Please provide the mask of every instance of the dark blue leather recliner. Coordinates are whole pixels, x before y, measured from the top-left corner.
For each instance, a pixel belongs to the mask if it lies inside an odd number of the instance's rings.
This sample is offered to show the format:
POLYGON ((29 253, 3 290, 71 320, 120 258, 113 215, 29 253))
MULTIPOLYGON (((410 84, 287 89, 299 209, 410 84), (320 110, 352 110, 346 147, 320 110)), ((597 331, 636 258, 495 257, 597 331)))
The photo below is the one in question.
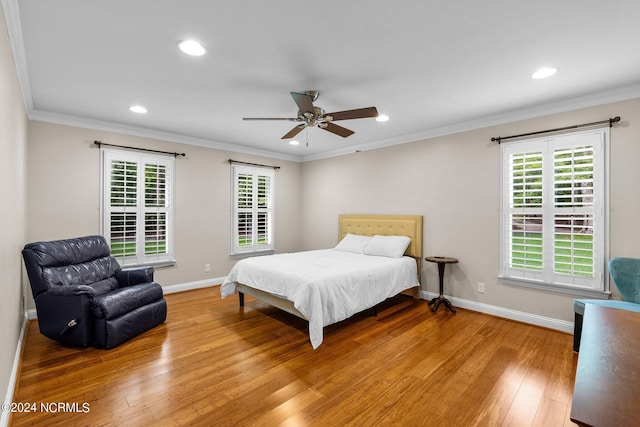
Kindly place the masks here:
POLYGON ((107 349, 115 347, 136 336, 164 322, 167 314, 167 307, 161 286, 153 281, 153 266, 122 270, 116 259, 111 256, 110 247, 103 236, 96 235, 64 240, 28 243, 22 252, 36 307, 40 332, 47 337, 66 345, 81 347, 94 346, 107 349))

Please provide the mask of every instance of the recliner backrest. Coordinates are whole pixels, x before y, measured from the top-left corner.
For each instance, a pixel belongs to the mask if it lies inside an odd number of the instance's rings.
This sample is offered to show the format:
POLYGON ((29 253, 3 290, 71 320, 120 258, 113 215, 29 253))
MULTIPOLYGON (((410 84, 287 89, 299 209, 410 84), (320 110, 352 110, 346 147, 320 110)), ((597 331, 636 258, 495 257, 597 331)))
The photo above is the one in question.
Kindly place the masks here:
POLYGON ((622 296, 623 300, 640 304, 640 259, 630 258, 623 258, 617 257, 610 260, 608 264, 610 273, 613 280, 614 284, 622 296))
POLYGON ((34 298, 51 288, 57 286, 97 284, 101 291, 117 287, 117 283, 113 277, 121 268, 116 259, 110 255, 110 248, 104 237, 99 235, 45 242, 28 243, 22 251, 34 298))

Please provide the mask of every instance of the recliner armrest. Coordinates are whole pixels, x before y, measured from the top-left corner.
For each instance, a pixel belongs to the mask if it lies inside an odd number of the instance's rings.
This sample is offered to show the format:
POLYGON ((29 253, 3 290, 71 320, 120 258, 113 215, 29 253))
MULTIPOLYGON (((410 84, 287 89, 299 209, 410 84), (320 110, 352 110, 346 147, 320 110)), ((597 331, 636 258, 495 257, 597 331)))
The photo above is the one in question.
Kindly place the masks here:
POLYGON ((115 277, 120 287, 136 285, 142 283, 153 282, 154 268, 149 266, 141 267, 125 269, 116 272, 115 277))
POLYGON ((53 296, 72 296, 84 294, 91 296, 94 296, 96 293, 95 289, 89 286, 85 285, 67 285, 65 286, 55 286, 50 288, 46 293, 53 296))

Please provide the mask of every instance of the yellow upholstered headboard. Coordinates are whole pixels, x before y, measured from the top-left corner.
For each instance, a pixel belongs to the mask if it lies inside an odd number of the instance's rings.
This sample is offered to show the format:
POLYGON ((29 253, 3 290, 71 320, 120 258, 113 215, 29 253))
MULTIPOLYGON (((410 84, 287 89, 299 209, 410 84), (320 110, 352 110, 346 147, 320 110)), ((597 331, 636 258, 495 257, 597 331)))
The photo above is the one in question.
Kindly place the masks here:
POLYGON ((338 241, 342 240, 347 233, 369 236, 378 235, 397 235, 406 236, 411 238, 411 243, 404 254, 418 259, 422 258, 423 236, 423 217, 419 215, 363 215, 343 214, 339 215, 338 236, 338 241))

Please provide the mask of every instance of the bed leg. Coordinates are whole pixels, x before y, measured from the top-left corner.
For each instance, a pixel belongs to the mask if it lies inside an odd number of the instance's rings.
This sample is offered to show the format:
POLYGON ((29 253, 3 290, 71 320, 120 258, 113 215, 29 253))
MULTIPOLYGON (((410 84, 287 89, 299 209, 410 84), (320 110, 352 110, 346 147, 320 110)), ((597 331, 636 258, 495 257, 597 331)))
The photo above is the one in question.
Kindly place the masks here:
POLYGON ((244 293, 240 292, 238 293, 239 297, 239 305, 240 307, 244 307, 244 293))

